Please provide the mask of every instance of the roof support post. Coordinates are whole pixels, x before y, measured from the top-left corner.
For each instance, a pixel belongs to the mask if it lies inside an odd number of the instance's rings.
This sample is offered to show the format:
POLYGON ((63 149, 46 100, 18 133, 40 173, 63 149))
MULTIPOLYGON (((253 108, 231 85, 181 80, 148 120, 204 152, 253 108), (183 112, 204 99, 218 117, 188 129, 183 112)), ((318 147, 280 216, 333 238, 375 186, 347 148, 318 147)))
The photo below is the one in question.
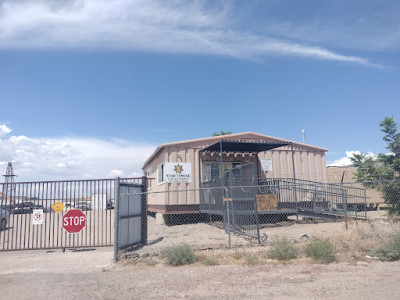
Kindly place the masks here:
MULTIPOLYGON (((226 182, 226 187, 224 187, 224 183, 226 179, 225 172, 224 173, 223 157, 222 155, 223 151, 222 140, 220 140, 220 156, 221 180, 221 187, 223 190, 223 197, 228 198, 230 197, 228 188, 228 184, 226 182), (225 191, 227 191, 227 194, 225 194, 225 191)), ((231 233, 230 214, 230 201, 226 201, 227 218, 228 232, 228 243, 230 249, 231 247, 231 233)), ((221 199, 223 202, 224 203, 223 199, 221 199)))

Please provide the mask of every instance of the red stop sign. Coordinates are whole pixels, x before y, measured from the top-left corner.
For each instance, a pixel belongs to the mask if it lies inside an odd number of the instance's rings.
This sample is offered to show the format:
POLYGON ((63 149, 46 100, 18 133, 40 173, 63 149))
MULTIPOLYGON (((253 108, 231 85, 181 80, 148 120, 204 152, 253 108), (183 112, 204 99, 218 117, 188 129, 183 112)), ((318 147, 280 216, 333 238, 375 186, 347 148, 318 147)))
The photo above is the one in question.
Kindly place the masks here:
POLYGON ((84 213, 80 210, 76 209, 72 210, 69 210, 63 217, 63 228, 69 233, 77 233, 79 232, 85 227, 86 223, 86 217, 84 213))

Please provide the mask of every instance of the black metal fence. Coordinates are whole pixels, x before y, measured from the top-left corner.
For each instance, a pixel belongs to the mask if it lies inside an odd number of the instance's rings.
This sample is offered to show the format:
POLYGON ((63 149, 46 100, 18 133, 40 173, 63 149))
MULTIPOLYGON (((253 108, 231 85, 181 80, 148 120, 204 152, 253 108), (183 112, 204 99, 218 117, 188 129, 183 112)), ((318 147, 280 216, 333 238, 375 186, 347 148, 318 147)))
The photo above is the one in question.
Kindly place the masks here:
MULTIPOLYGON (((16 250, 90 247, 111 246, 114 242, 114 217, 115 179, 97 179, 92 180, 47 181, 43 182, 23 182, 4 184, 0 184, 1 227, 0 238, 0 250, 16 250), (79 233, 68 233, 63 227, 63 219, 68 210, 81 210, 85 216, 85 226, 79 233)), ((121 183, 141 183, 143 178, 123 178, 121 183)))
POLYGON ((296 180, 291 178, 257 179, 252 178, 237 180, 230 178, 230 180, 217 180, 201 183, 200 212, 223 216, 224 228, 237 234, 249 236, 260 240, 259 222, 270 221, 284 218, 291 215, 318 218, 346 217, 350 215, 362 218, 367 218, 367 206, 366 189, 346 185, 322 183, 303 180, 296 180))

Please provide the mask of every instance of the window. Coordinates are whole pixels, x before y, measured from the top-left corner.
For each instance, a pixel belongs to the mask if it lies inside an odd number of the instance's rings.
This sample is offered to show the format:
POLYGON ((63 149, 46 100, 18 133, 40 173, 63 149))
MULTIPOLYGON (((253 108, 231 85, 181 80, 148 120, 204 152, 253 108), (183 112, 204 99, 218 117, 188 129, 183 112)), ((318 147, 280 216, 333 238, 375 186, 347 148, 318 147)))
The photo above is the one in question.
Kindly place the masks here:
POLYGON ((242 172, 241 163, 234 163, 236 162, 232 163, 232 175, 235 182, 241 182, 242 180, 242 172))
MULTIPOLYGON (((208 161, 203 163, 203 180, 206 181, 214 181, 219 180, 221 176, 220 163, 221 162, 212 162, 208 161)), ((224 169, 224 171, 229 171, 229 172, 233 177, 236 182, 238 181, 242 181, 242 172, 241 163, 239 162, 225 162, 223 163, 224 169)))
MULTIPOLYGON (((148 168, 146 172, 146 176, 147 178, 151 178, 152 176, 152 168, 150 168, 152 167, 148 168)), ((151 179, 148 179, 147 182, 147 186, 149 190, 151 187, 151 179)))
POLYGON ((219 165, 219 163, 217 162, 205 162, 203 165, 203 180, 206 181, 214 181, 220 178, 219 165))
POLYGON ((158 168, 158 184, 160 184, 164 182, 164 163, 163 163, 159 165, 158 168))

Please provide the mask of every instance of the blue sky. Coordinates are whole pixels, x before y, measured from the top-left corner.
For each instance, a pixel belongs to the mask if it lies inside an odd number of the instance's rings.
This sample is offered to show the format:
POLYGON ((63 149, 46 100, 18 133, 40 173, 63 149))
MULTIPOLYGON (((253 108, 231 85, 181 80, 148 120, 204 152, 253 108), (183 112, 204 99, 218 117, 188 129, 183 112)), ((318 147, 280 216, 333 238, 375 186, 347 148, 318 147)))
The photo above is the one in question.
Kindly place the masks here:
POLYGON ((0 168, 5 169, 8 161, 13 161, 19 180, 90 178, 139 175, 144 161, 160 143, 211 136, 214 131, 229 130, 236 132, 252 131, 301 142, 301 129, 306 130, 306 143, 330 149, 325 158, 330 162, 343 158, 351 151, 379 153, 386 151, 378 123, 387 116, 393 116, 400 123, 400 1, 163 1, 93 0, 69 1, 47 0, 0 0, 0 168))

